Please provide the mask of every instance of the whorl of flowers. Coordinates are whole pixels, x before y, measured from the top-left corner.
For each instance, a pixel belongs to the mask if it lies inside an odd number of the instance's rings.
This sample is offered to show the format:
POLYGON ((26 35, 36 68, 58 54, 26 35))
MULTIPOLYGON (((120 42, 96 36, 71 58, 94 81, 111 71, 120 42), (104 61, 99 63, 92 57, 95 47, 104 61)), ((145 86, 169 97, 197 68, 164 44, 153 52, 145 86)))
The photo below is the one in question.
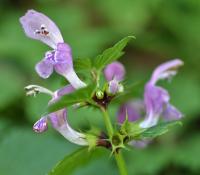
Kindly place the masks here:
POLYGON ((144 90, 144 99, 136 98, 132 98, 131 94, 126 86, 125 79, 125 67, 120 62, 116 61, 123 54, 122 50, 133 36, 126 37, 111 48, 108 49, 94 59, 85 60, 85 69, 91 73, 88 81, 84 81, 80 79, 75 70, 72 55, 72 51, 69 44, 65 43, 60 31, 54 22, 45 15, 34 10, 29 10, 24 16, 19 19, 26 35, 31 38, 42 42, 48 45, 51 49, 44 54, 44 58, 36 64, 35 69, 38 74, 41 78, 48 78, 54 71, 68 80, 68 85, 54 91, 48 89, 37 85, 30 85, 25 88, 27 95, 31 95, 35 96, 39 93, 44 93, 52 97, 48 104, 49 109, 46 114, 43 116, 34 124, 33 129, 36 133, 44 133, 48 128, 48 123, 69 141, 73 143, 91 148, 98 146, 102 146, 112 151, 112 153, 118 154, 120 149, 122 149, 129 145, 136 147, 144 147, 151 143, 153 138, 164 133, 168 130, 168 126, 175 124, 183 115, 177 108, 170 103, 170 96, 167 90, 157 85, 158 80, 170 79, 177 74, 178 68, 184 64, 180 59, 170 60, 160 65, 154 70, 150 79, 145 85, 144 90), (66 108, 71 105, 77 110, 81 107, 85 106, 100 109, 102 113, 107 132, 102 129, 98 129, 98 132, 83 132, 73 129, 70 125, 67 119, 68 117, 66 108), (114 129, 107 110, 111 101, 115 100, 121 103, 116 117, 117 125, 114 129), (125 97, 120 102, 120 97, 125 97), (130 93, 128 98, 125 94, 130 93))

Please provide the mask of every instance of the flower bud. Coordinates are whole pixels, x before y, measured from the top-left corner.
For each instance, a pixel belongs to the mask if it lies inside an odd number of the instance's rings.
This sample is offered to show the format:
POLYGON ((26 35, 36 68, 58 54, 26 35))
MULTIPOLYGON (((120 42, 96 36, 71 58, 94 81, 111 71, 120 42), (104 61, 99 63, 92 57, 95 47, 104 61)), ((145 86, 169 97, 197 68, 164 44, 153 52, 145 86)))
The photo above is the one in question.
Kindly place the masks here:
POLYGON ((43 117, 35 123, 33 127, 33 129, 36 133, 40 133, 45 132, 48 128, 47 122, 47 118, 45 117, 43 117))
POLYGON ((99 99, 99 100, 104 98, 104 94, 101 90, 97 90, 96 95, 97 99, 99 99))

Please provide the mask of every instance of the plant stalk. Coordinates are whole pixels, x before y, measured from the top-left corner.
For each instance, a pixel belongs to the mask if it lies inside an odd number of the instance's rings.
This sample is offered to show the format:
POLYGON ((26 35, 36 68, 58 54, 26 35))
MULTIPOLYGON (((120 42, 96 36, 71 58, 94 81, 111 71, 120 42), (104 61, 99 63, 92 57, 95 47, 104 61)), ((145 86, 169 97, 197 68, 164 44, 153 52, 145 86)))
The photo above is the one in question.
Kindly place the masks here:
MULTIPOLYGON (((116 162, 120 173, 120 175, 128 175, 125 163, 123 156, 120 151, 118 152, 116 152, 114 153, 116 162)), ((103 117, 106 128, 109 136, 110 140, 112 140, 112 137, 114 133, 113 127, 111 122, 110 119, 108 112, 103 108, 101 108, 102 114, 103 112, 103 117)))
POLYGON ((111 123, 109 115, 107 111, 108 110, 105 110, 102 106, 101 110, 103 114, 103 117, 106 128, 110 139, 112 139, 113 133, 114 133, 112 124, 111 123))
POLYGON ((115 153, 115 158, 119 171, 121 175, 128 175, 125 163, 123 156, 121 152, 117 152, 119 153, 115 153))

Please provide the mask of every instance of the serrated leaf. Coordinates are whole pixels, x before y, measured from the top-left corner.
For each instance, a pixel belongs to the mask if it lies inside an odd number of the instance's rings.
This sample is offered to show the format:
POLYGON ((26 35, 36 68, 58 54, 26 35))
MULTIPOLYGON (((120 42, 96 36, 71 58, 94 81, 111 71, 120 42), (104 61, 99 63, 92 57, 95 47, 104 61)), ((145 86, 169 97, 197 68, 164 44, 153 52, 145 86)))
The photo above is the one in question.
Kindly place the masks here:
POLYGON ((49 174, 50 175, 71 175, 76 169, 81 167, 89 162, 95 158, 100 156, 103 155, 103 150, 101 149, 97 149, 89 152, 87 147, 84 148, 82 148, 67 156, 61 161, 57 164, 49 174))
POLYGON ((91 59, 87 58, 82 59, 78 58, 80 59, 75 59, 74 62, 74 67, 76 71, 88 70, 92 68, 92 64, 91 59))
POLYGON ((143 132, 141 133, 139 137, 143 139, 146 138, 153 138, 161 135, 164 134, 169 131, 169 128, 176 125, 180 125, 183 124, 179 121, 172 121, 170 122, 163 122, 147 129, 143 132))
POLYGON ((122 57, 123 52, 122 51, 127 44, 130 40, 136 38, 133 36, 128 36, 124 38, 117 43, 112 47, 108 49, 105 50, 102 54, 97 56, 94 61, 93 64, 96 69, 100 71, 103 68, 108 64, 109 64, 114 61, 118 59, 121 55, 122 57))
POLYGON ((96 87, 93 85, 88 85, 87 87, 80 89, 79 89, 72 93, 62 96, 60 100, 57 102, 53 104, 48 107, 48 112, 53 112, 68 106, 78 103, 89 101, 91 99, 93 92, 94 91, 96 87))

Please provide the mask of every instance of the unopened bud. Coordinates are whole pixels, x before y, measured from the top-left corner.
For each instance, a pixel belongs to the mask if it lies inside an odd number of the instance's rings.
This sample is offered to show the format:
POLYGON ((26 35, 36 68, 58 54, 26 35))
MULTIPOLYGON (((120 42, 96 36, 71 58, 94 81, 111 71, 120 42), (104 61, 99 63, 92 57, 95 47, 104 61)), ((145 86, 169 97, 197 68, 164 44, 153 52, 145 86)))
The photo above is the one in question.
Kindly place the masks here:
POLYGON ((97 99, 99 99, 99 100, 104 98, 104 92, 100 91, 102 90, 97 90, 96 95, 97 99))
POLYGON ((47 130, 48 127, 47 122, 47 118, 45 117, 43 117, 35 123, 33 127, 33 130, 37 133, 41 133, 47 130))

